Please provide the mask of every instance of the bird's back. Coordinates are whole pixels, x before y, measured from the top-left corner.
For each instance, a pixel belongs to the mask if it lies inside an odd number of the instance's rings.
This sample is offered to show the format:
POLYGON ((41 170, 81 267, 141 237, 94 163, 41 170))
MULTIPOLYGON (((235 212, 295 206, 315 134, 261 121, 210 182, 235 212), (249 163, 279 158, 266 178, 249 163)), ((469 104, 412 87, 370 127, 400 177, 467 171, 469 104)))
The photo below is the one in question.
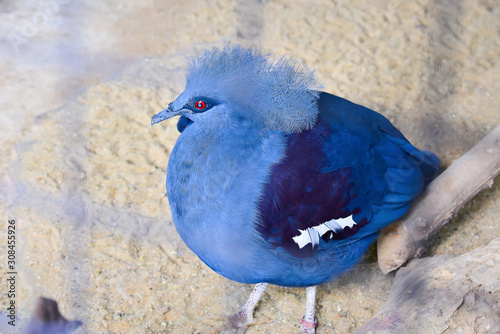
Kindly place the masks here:
MULTIPOLYGON (((280 256, 293 260, 320 257, 367 237, 372 240, 380 229, 402 216, 408 209, 412 200, 422 191, 426 183, 430 181, 439 168, 439 160, 433 153, 418 150, 383 116, 369 109, 326 93, 320 93, 318 101, 319 116, 314 128, 302 132, 287 135, 286 156, 272 168, 270 179, 259 202, 261 220, 258 227, 262 236, 280 256)), ((351 266, 358 260, 353 256, 351 266)), ((363 242, 362 251, 369 244, 363 242)))

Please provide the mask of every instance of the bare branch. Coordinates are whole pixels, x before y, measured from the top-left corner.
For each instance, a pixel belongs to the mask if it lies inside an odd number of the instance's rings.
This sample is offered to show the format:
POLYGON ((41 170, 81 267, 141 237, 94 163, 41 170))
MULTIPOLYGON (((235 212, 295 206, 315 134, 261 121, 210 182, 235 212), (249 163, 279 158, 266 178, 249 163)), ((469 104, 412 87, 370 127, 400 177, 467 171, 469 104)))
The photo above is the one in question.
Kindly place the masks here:
POLYGON ((429 258, 412 260, 408 265, 397 272, 389 298, 380 311, 354 333, 361 333, 383 334, 396 333, 500 333, 500 305, 498 301, 500 297, 500 238, 494 240, 488 245, 456 257, 437 256, 429 258))

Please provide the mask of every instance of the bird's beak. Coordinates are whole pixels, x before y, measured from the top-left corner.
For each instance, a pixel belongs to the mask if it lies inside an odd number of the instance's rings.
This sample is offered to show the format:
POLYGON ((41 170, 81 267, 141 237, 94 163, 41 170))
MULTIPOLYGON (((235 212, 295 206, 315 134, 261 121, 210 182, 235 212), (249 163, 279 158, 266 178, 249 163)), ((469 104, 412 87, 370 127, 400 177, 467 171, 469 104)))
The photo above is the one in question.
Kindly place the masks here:
POLYGON ((151 125, 153 125, 162 121, 181 114, 181 111, 174 111, 171 102, 168 107, 162 111, 154 115, 151 120, 151 125))

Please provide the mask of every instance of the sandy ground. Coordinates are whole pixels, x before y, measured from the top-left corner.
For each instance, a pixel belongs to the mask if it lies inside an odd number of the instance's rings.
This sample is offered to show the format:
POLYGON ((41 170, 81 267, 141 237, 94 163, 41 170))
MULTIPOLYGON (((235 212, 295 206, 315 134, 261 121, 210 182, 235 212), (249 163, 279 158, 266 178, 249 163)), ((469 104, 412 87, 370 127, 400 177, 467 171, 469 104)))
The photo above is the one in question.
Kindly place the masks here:
MULTIPOLYGON (((84 322, 78 333, 210 333, 243 303, 252 287, 231 282, 210 271, 180 240, 172 223, 164 186, 168 157, 178 135, 174 119, 151 128, 150 117, 168 105, 183 89, 184 57, 193 53, 193 47, 204 47, 223 40, 253 45, 301 59, 308 67, 316 69, 325 90, 376 110, 388 117, 416 146, 436 152, 445 168, 500 123, 500 5, 495 1, 323 1, 189 1, 168 3, 154 0, 114 1, 49 1, 36 4, 14 0, 2 2, 0 25, 4 38, 1 43, 0 140, 0 214, 3 221, 0 240, 6 240, 7 220, 16 220, 18 246, 16 298, 18 318, 29 318, 38 295, 56 298, 64 315, 84 322)), ((383 276, 377 266, 373 247, 363 262, 352 271, 318 289, 317 305, 318 333, 350 333, 376 313, 388 296, 394 275, 383 276)), ((432 241, 427 255, 465 253, 500 236, 500 179, 491 188, 481 193, 432 241)), ((255 314, 255 321, 247 333, 289 333, 297 330, 305 303, 305 290, 270 286, 255 314)), ((0 244, 1 274, 6 274, 6 242, 0 244)), ((0 331, 14 333, 1 315, 0 331)), ((1 305, 8 305, 7 293, 1 292, 1 305)))

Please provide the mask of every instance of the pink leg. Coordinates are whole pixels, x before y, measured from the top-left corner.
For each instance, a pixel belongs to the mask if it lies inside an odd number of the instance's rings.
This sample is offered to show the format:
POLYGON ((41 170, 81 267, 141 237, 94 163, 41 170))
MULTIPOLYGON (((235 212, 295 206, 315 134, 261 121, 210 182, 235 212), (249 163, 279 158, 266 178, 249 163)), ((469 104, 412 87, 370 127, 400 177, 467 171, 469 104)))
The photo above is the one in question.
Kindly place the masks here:
POLYGON ((306 287, 306 311, 301 324, 301 332, 309 334, 314 334, 317 322, 314 316, 315 314, 316 286, 306 287))

